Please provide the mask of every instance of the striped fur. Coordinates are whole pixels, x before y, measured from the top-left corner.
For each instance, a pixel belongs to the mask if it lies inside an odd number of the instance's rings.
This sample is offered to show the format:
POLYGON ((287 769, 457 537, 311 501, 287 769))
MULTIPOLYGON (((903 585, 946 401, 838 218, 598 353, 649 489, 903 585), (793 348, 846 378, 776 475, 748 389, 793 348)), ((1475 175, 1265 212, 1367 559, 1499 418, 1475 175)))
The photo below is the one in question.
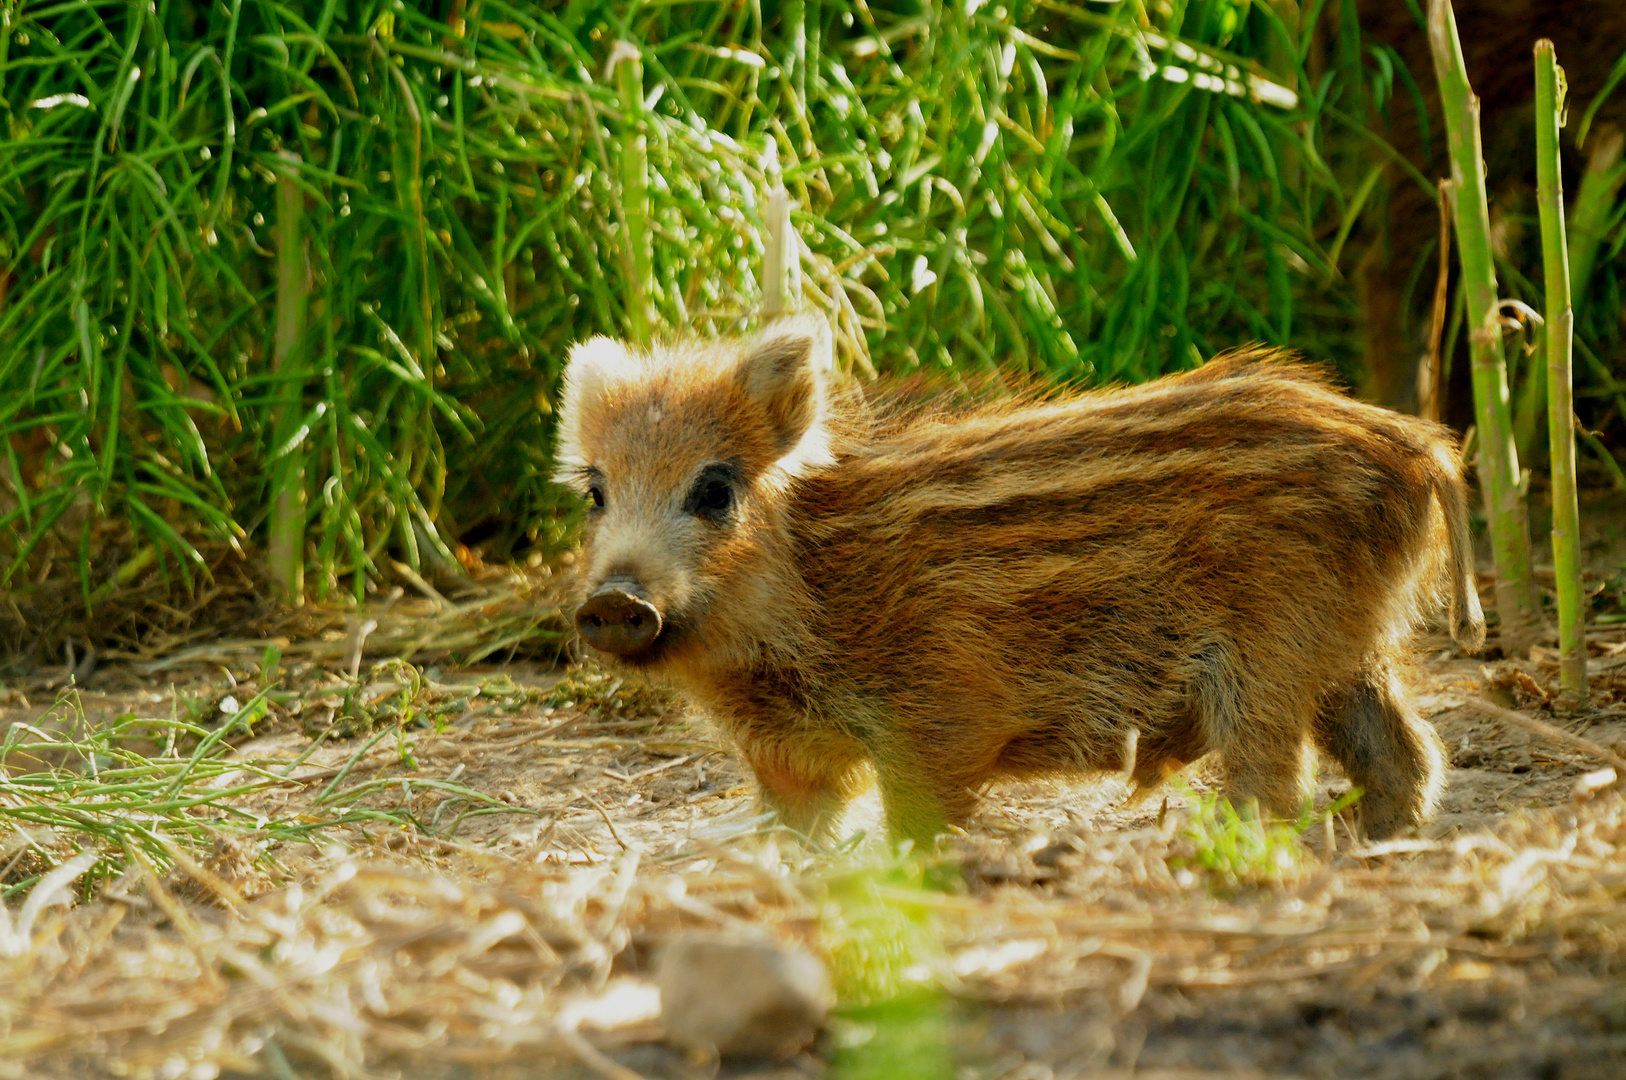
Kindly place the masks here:
POLYGON ((1145 386, 953 410, 887 410, 827 387, 828 340, 817 323, 788 321, 756 341, 677 344, 639 355, 601 339, 572 354, 561 426, 561 480, 600 488, 606 506, 590 515, 581 562, 583 597, 614 574, 638 580, 665 621, 652 649, 627 661, 674 680, 711 714, 755 771, 764 801, 808 834, 828 827, 848 799, 876 779, 894 833, 925 837, 972 811, 979 789, 998 777, 1126 771, 1147 786, 1210 751, 1219 753, 1229 793, 1285 815, 1300 811, 1316 744, 1364 787, 1363 822, 1370 835, 1387 835, 1427 819, 1443 781, 1439 740, 1409 706, 1394 673, 1407 635, 1436 604, 1449 601, 1454 636, 1476 648, 1484 630, 1473 582, 1461 462, 1447 429, 1358 403, 1334 391, 1318 371, 1264 351, 1239 352, 1145 386), (686 492, 706 465, 729 462, 741 480, 731 518, 719 524, 684 511, 686 492))

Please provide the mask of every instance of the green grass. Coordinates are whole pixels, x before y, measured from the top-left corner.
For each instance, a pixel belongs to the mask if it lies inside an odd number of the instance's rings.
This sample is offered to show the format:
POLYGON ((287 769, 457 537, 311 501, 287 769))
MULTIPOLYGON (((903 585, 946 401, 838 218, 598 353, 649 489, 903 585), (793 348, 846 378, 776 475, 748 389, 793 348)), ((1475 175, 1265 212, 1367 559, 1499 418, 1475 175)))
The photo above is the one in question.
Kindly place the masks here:
POLYGON ((1250 803, 1238 808, 1228 798, 1217 794, 1190 795, 1191 821, 1181 829, 1181 835, 1191 844, 1193 854, 1181 860, 1186 868, 1203 870, 1211 883, 1220 888, 1263 885, 1292 880, 1299 876, 1310 853, 1302 838, 1314 826, 1325 824, 1340 812, 1357 802, 1362 792, 1357 788, 1336 800, 1318 815, 1309 808, 1295 821, 1276 820, 1260 813, 1257 805, 1250 803))
POLYGON ((954 1075, 951 1003, 940 980, 946 956, 936 908, 945 891, 956 891, 962 881, 959 864, 905 847, 900 850, 869 842, 857 833, 818 878, 822 891, 819 941, 830 966, 842 1028, 831 1063, 831 1074, 839 1080, 946 1080, 954 1075))
MULTIPOLYGON (((193 581, 221 550, 263 551, 272 532, 304 541, 305 591, 318 598, 361 596, 393 560, 448 569, 458 540, 483 541, 491 557, 563 548, 580 508, 548 483, 553 394, 567 346, 590 333, 721 332, 749 322, 759 302, 765 192, 781 181, 796 202, 807 302, 836 320, 843 362, 860 371, 1003 369, 1083 383, 1146 379, 1247 339, 1292 345, 1350 367, 1357 353, 1346 239, 1376 207, 1373 168, 1391 154, 1359 124, 1413 95, 1418 75, 1361 46, 1346 4, 1307 4, 1301 26, 1284 26, 1270 5, 1228 0, 1127 3, 784 0, 766 3, 450 0, 69 2, 12 6, 0 37, 0 574, 13 589, 70 574, 87 604, 146 574, 193 581), (300 260, 279 260, 278 222, 298 218, 309 291, 288 297, 300 260), (606 68, 617 41, 639 59, 606 68), (304 206, 288 204, 290 166, 304 206)), ((1596 312, 1615 311, 1626 225, 1608 223, 1581 342, 1615 340, 1596 312)))
POLYGON ((75 572, 87 602, 135 574, 198 575, 214 549, 265 545, 281 462, 304 455, 306 588, 314 596, 359 595, 390 559, 447 565, 458 537, 484 537, 498 556, 534 545, 547 555, 568 541, 577 507, 547 483, 552 394, 568 344, 590 333, 635 330, 632 296, 642 295, 655 327, 724 331, 750 319, 758 300, 765 190, 781 179, 799 205, 808 297, 838 322, 845 361, 863 370, 1012 368, 1068 381, 1140 380, 1242 339, 1293 342, 1347 360, 1350 303, 1337 284, 1331 241, 1350 217, 1358 170, 1327 149, 1338 106, 1361 93, 1358 72, 1309 67, 1305 33, 1289 34, 1264 5, 1192 0, 1143 16, 1137 4, 867 5, 859 0, 732 4, 231 2, 71 3, 17 7, 0 33, 0 253, 0 569, 11 583, 75 572), (278 365, 278 189, 294 153, 310 294, 298 361, 278 365), (1293 109, 1195 85, 1226 66, 1299 92, 1293 109), (621 39, 642 57, 642 87, 616 85, 604 64, 621 39), (646 168, 627 164, 633 137, 643 137, 646 168), (629 227, 649 251, 628 257, 629 227))
MULTIPOLYGON (((285 842, 320 843, 374 827, 419 829, 431 834, 454 834, 458 821, 472 814, 523 812, 464 785, 420 777, 351 776, 355 766, 375 748, 393 738, 397 755, 410 769, 415 765, 409 728, 415 720, 433 720, 426 709, 412 715, 396 694, 367 706, 367 720, 347 735, 366 733, 301 810, 270 818, 244 808, 247 796, 289 788, 288 773, 333 733, 317 738, 295 762, 234 757, 233 750, 266 716, 273 691, 263 691, 243 702, 211 696, 175 709, 167 719, 124 714, 105 724, 88 724, 75 692, 69 690, 36 723, 11 723, 0 745, 0 899, 26 892, 54 867, 82 854, 95 856, 82 887, 86 892, 138 862, 162 872, 178 864, 192 871, 222 841, 274 874, 281 869, 272 849, 285 842), (433 821, 418 821, 407 803, 397 810, 359 804, 368 796, 387 789, 426 790, 442 797, 433 821)), ((420 674, 402 664, 409 677, 402 694, 422 689, 420 674)), ((390 672, 380 667, 369 678, 390 672)))

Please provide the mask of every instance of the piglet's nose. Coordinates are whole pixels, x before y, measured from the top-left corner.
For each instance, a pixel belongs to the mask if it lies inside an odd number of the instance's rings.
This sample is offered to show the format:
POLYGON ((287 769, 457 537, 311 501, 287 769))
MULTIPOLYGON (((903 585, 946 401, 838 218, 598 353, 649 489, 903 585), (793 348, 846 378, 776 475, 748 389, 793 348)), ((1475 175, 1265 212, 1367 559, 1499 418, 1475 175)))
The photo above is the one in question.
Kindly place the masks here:
POLYGON ((643 652, 661 632, 662 620, 659 610, 646 599, 643 587, 633 579, 617 577, 607 580, 576 610, 575 619, 578 630, 590 646, 603 652, 622 657, 631 657, 643 652))

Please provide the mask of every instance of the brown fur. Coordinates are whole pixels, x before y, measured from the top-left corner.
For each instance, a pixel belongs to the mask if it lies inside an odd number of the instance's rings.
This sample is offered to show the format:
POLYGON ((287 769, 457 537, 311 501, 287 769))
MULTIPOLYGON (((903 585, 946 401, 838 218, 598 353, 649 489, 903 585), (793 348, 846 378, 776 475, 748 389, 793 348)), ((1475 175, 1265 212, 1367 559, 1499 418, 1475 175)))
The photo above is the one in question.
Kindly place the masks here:
POLYGON ((1332 390, 1318 371, 1264 351, 1244 351, 1145 386, 939 412, 910 407, 890 418, 824 386, 829 340, 815 323, 790 321, 761 342, 683 343, 640 357, 600 338, 572 355, 561 427, 561 477, 603 492, 584 541, 583 596, 613 574, 637 579, 666 621, 652 649, 628 662, 672 678, 711 714, 755 771, 764 801, 795 828, 815 834, 875 775, 893 832, 921 837, 967 817, 981 788, 996 778, 1128 770, 1144 786, 1210 751, 1221 755, 1228 793, 1287 816, 1303 808, 1313 740, 1364 788, 1364 826, 1382 836, 1425 820, 1443 782, 1439 739, 1412 711, 1393 673, 1405 638, 1431 605, 1449 598, 1457 640, 1477 647, 1484 630, 1473 585, 1461 461, 1446 429, 1356 402, 1332 390), (733 518, 721 525, 682 511, 690 482, 711 462, 735 462, 741 481, 733 518))

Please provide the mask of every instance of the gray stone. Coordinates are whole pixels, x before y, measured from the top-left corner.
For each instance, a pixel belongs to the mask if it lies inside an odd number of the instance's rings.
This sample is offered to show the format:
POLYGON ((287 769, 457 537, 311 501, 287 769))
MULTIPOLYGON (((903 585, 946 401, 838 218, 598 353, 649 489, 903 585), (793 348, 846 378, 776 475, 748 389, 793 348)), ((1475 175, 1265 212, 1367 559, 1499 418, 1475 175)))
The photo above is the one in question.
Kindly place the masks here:
POLYGON ((835 999, 829 975, 821 961, 810 953, 763 938, 689 932, 673 939, 661 953, 657 974, 662 1020, 669 1043, 690 1051, 721 1056, 789 1057, 810 1044, 822 1027, 835 999))

